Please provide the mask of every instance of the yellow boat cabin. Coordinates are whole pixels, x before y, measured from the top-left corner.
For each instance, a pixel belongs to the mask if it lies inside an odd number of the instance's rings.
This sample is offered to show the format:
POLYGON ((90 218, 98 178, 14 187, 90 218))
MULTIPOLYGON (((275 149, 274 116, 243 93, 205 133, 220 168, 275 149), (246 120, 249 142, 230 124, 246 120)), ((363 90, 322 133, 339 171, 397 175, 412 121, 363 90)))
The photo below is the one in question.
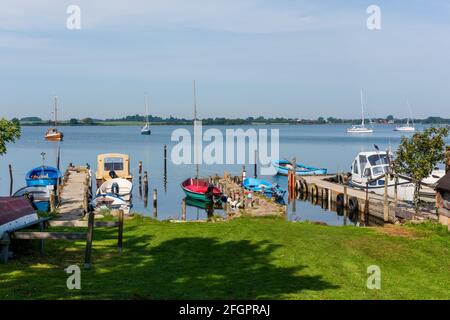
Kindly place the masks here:
POLYGON ((122 178, 127 180, 132 181, 132 175, 130 174, 129 155, 123 154, 109 153, 111 154, 102 154, 98 155, 97 160, 96 182, 98 187, 106 181, 115 178, 122 178))

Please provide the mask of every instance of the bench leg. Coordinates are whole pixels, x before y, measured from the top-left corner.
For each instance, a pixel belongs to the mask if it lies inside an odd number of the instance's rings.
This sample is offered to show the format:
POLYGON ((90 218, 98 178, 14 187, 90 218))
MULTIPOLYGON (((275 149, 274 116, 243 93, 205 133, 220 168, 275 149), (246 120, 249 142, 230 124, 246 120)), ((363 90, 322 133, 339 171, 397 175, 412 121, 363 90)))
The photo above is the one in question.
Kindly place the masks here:
POLYGON ((8 242, 0 245, 0 262, 2 263, 6 263, 12 254, 9 251, 9 243, 10 239, 9 234, 5 234, 1 240, 8 242))

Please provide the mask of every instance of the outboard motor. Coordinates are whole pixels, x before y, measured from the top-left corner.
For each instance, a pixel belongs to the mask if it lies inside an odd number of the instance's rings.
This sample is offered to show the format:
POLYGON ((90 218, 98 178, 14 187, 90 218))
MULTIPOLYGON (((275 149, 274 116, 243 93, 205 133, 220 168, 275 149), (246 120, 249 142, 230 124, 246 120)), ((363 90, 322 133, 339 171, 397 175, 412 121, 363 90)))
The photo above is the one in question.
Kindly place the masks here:
POLYGON ((118 178, 117 173, 116 175, 115 171, 111 170, 110 172, 109 170, 109 176, 113 179, 118 178))
POLYGON ((111 193, 115 195, 119 195, 119 187, 118 183, 114 182, 111 187, 111 193))
POLYGON ((206 194, 207 199, 213 200, 214 194, 214 185, 210 184, 209 183, 205 196, 206 194))

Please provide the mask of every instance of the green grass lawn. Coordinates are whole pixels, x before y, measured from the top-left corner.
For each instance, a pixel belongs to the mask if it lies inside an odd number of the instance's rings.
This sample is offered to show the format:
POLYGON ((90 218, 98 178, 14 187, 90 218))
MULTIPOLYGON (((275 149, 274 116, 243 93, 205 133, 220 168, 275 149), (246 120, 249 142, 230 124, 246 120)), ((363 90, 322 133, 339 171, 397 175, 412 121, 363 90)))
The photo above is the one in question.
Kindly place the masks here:
POLYGON ((126 221, 124 235, 124 250, 121 255, 117 251, 116 229, 96 229, 93 250, 93 268, 88 270, 82 269, 81 280, 82 290, 67 290, 66 284, 67 275, 63 269, 72 264, 83 265, 84 242, 47 241, 44 255, 25 246, 19 252, 20 256, 6 264, 0 264, 0 299, 228 299, 450 299, 450 234, 439 227, 422 226, 394 227, 387 229, 321 226, 305 223, 295 223, 273 218, 246 218, 236 219, 228 223, 178 223, 158 222, 140 217, 126 221), (381 269, 381 290, 366 289, 367 268, 371 265, 378 265, 381 269))

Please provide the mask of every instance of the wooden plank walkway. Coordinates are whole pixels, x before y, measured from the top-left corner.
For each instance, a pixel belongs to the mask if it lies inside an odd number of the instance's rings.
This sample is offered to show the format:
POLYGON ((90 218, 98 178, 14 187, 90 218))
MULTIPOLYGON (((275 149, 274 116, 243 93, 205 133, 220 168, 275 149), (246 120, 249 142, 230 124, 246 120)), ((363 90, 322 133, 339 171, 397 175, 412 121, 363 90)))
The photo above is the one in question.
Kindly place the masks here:
POLYGON ((89 172, 84 169, 79 169, 75 170, 68 170, 69 176, 63 187, 60 195, 61 203, 58 210, 61 216, 57 220, 77 220, 81 219, 84 215, 84 202, 85 196, 86 180, 89 176, 89 172))

